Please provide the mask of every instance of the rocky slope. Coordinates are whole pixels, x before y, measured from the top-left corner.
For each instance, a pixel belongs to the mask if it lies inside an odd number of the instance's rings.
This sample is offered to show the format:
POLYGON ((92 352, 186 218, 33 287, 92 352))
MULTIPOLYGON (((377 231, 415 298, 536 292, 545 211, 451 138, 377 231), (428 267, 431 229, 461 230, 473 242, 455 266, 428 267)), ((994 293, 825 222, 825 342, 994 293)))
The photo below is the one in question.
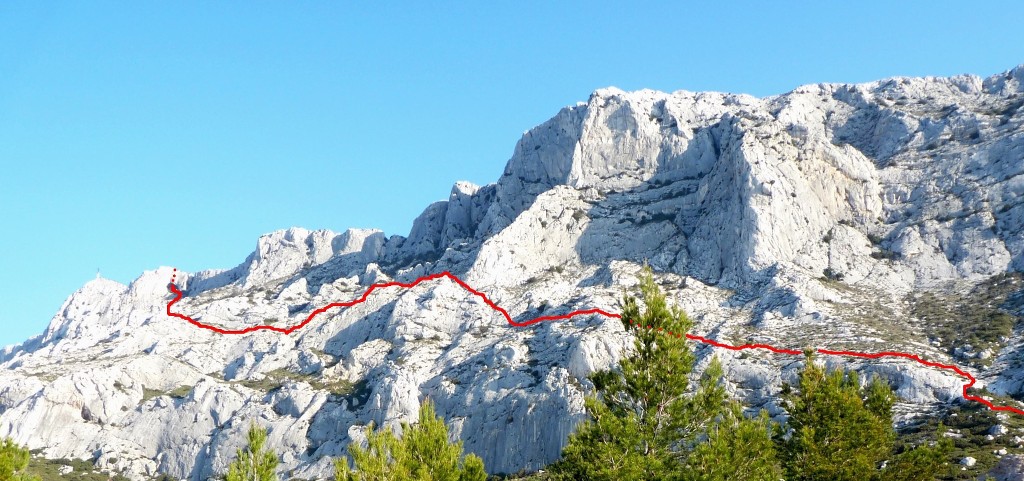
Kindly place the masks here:
MULTIPOLYGON (((312 231, 296 228, 264 235, 246 261, 231 270, 177 274, 186 298, 174 308, 203 322, 234 329, 257 324, 294 325, 324 304, 358 298, 370 284, 450 270, 520 319, 595 307, 612 311, 644 262, 651 264, 666 291, 696 319, 696 333, 731 343, 758 341, 793 348, 810 346, 869 351, 902 350, 969 367, 994 394, 1024 395, 1023 341, 1014 328, 1019 302, 1016 272, 1024 271, 1024 77, 1023 66, 993 77, 895 78, 859 85, 817 84, 768 98, 716 93, 597 90, 588 101, 568 108, 522 136, 500 180, 484 187, 458 182, 447 200, 427 206, 406 238, 371 230, 312 231), (964 311, 976 316, 970 324, 956 316, 964 311)), ((443 280, 408 289, 384 289, 356 307, 330 311, 296 334, 216 335, 167 316, 169 266, 146 272, 128 286, 99 278, 68 298, 44 334, 0 353, 0 433, 52 457, 94 459, 99 467, 141 478, 161 473, 201 481, 225 470, 251 421, 271 427, 270 442, 283 453, 282 476, 324 478, 331 472, 330 458, 340 455, 370 421, 391 425, 416 416, 420 400, 430 397, 458 437, 496 473, 536 469, 555 459, 581 413, 590 372, 612 365, 632 342, 619 321, 593 315, 517 328, 456 284, 443 280)), ((703 366, 713 353, 725 361, 729 389, 752 406, 783 416, 776 399, 783 382, 792 380, 800 358, 760 352, 729 352, 696 345, 703 366)), ((888 378, 903 398, 898 421, 958 400, 962 379, 906 360, 855 361, 829 358, 888 378)))

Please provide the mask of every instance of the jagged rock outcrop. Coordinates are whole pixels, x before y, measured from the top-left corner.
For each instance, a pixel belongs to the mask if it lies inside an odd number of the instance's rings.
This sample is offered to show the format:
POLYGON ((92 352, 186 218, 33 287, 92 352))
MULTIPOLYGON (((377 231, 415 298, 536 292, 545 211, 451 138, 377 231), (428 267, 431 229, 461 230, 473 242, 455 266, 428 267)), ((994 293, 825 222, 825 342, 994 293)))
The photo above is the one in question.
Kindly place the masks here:
MULTIPOLYGON (((728 343, 763 342, 794 348, 813 346, 868 351, 904 350, 952 364, 955 346, 919 317, 914 291, 964 290, 997 274, 1024 268, 1024 66, 993 77, 897 78, 857 85, 817 84, 770 98, 714 93, 597 90, 587 102, 571 106, 523 136, 499 181, 483 187, 457 182, 448 199, 428 206, 405 238, 364 229, 336 233, 295 228, 264 235, 246 260, 232 270, 177 273, 186 296, 174 309, 206 323, 233 330, 257 324, 296 325, 319 306, 360 297, 368 285, 450 270, 498 303, 516 320, 595 307, 611 311, 644 262, 653 266, 664 289, 692 315, 699 333, 728 343)), ((492 473, 537 469, 555 459, 582 412, 590 373, 614 365, 632 342, 619 320, 588 316, 518 328, 450 280, 379 290, 360 305, 329 311, 292 336, 263 331, 243 336, 222 336, 165 315, 171 267, 144 273, 128 287, 108 280, 92 281, 68 299, 41 336, 0 353, 0 433, 52 457, 94 458, 99 466, 139 478, 160 473, 201 481, 225 470, 251 421, 270 426, 270 443, 282 452, 282 475, 322 479, 350 442, 362 439, 362 426, 414 419, 421 399, 429 396, 468 450, 481 455, 492 473)), ((728 389, 754 407, 784 418, 777 400, 783 382, 792 382, 801 361, 764 352, 734 352, 697 346, 700 367, 714 354, 724 361, 728 389)), ((903 399, 900 418, 959 399, 963 380, 905 359, 861 360, 834 357, 827 360, 887 378, 903 399)), ((992 390, 1011 395, 1024 392, 1024 375, 1016 368, 1023 340, 1014 332, 989 347, 992 357, 969 368, 992 390)))

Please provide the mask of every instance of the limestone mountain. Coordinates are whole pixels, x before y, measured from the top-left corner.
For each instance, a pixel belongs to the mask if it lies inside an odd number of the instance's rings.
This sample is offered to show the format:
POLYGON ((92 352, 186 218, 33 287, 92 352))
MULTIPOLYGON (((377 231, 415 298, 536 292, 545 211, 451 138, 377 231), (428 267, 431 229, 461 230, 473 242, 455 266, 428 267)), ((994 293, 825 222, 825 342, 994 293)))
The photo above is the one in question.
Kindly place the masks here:
MULTIPOLYGON (((173 308, 204 323, 235 329, 260 324, 295 325, 322 305, 358 298, 371 284, 450 271, 503 307, 517 320, 595 307, 612 312, 646 261, 664 289, 696 319, 695 333, 728 343, 761 342, 797 349, 808 346, 865 351, 905 351, 969 369, 992 394, 1024 396, 1024 340, 1014 327, 1023 299, 1018 273, 1024 265, 1024 66, 990 77, 894 78, 858 85, 817 83, 769 98, 719 93, 600 90, 524 134, 499 180, 487 186, 456 182, 448 199, 427 206, 406 237, 357 228, 340 233, 294 228, 261 236, 255 251, 234 269, 176 274, 186 297, 173 308)), ((321 479, 368 422, 391 424, 416 419, 421 399, 429 397, 468 451, 481 456, 492 473, 535 470, 554 460, 583 413, 583 397, 593 388, 586 376, 617 361, 632 340, 619 321, 595 315, 514 328, 478 298, 448 280, 380 290, 355 307, 330 311, 290 336, 265 331, 239 336, 222 336, 166 316, 171 267, 160 267, 125 285, 99 278, 68 297, 43 334, 0 353, 0 433, 54 458, 82 458, 138 479, 162 474, 202 481, 224 471, 253 419, 271 429, 268 443, 282 453, 281 475, 321 479)), ((729 390, 750 405, 784 417, 777 398, 783 383, 792 381, 800 359, 766 352, 734 352, 703 346, 697 349, 703 366, 715 353, 726 368, 729 390)), ((963 379, 902 359, 829 359, 887 377, 902 398, 899 421, 959 400, 963 379)))

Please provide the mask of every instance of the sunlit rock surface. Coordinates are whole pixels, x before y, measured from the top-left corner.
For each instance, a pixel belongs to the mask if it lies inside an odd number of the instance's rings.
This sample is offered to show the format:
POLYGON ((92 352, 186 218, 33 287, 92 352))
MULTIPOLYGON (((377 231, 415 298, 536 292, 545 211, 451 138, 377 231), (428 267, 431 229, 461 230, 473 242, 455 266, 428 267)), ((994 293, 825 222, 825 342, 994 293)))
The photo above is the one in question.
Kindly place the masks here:
MULTIPOLYGON (((857 85, 817 84, 771 98, 715 93, 597 90, 587 102, 566 108, 522 137, 500 180, 486 187, 457 182, 448 198, 428 206, 405 238, 357 228, 340 234, 294 228, 262 236, 254 252, 234 269, 176 273, 185 297, 174 309, 204 323, 234 330, 258 324, 296 325, 322 305, 359 298, 370 284, 451 271, 503 307, 518 321, 590 307, 613 311, 645 262, 654 268, 661 287, 695 319, 694 332, 728 343, 762 342, 797 349, 809 346, 866 351, 907 351, 944 363, 957 363, 912 313, 907 298, 914 292, 969 287, 1002 272, 1024 270, 1024 66, 993 77, 897 78, 857 85)), ((304 330, 288 336, 265 331, 243 336, 222 336, 165 315, 172 268, 159 267, 126 286, 99 278, 70 296, 42 335, 0 352, 0 433, 52 457, 94 458, 100 467, 139 478, 161 474, 202 481, 225 471, 251 422, 270 427, 270 442, 282 455, 282 476, 328 478, 332 463, 370 422, 392 426, 416 417, 421 400, 430 398, 467 450, 482 456, 490 472, 534 471, 555 459, 582 413, 590 372, 612 366, 633 343, 620 321, 591 315, 515 328, 478 298, 448 279, 377 291, 362 304, 317 316, 304 330)), ((802 359, 763 352, 732 352, 696 345, 700 369, 716 354, 725 364, 729 392, 784 419, 777 397, 783 383, 793 381, 802 359)), ((962 378, 903 359, 861 360, 830 357, 822 360, 887 378, 901 397, 902 418, 959 399, 962 378)), ((1024 390, 1024 374, 1012 362, 1022 351, 1016 334, 990 349, 988 368, 968 368, 994 391, 1012 395, 1024 390)))

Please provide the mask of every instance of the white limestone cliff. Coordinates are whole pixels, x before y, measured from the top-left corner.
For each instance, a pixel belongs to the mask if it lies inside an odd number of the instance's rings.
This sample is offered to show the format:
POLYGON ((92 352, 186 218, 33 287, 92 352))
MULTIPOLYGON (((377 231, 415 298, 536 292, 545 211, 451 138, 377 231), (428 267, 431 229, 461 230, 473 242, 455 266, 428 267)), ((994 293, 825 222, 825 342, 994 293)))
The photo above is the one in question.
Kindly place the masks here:
MULTIPOLYGON (((645 262, 653 267, 663 288, 696 319, 695 332, 730 343, 753 341, 794 348, 810 346, 869 351, 903 350, 944 362, 958 362, 933 344, 911 317, 904 301, 912 292, 983 281, 1000 272, 1024 270, 1024 66, 993 77, 895 78, 859 85, 817 84, 770 98, 714 93, 601 90, 523 135, 498 182, 480 187, 460 181, 447 199, 428 206, 405 238, 367 229, 337 233, 294 228, 261 236, 253 253, 234 269, 177 274, 186 296, 174 309, 206 323, 233 329, 259 324, 296 325, 321 305, 358 298, 370 284, 451 271, 522 320, 594 307, 612 311, 645 262)), ((380 290, 355 307, 329 311, 292 336, 263 331, 243 336, 222 336, 165 316, 171 267, 148 271, 130 285, 94 280, 68 298, 42 335, 0 354, 0 437, 9 436, 48 456, 93 459, 101 467, 140 479, 162 473, 202 481, 225 470, 251 421, 270 427, 270 441, 282 454, 282 476, 327 478, 332 463, 371 421, 390 425, 416 417, 420 401, 429 396, 468 450, 481 455, 492 473, 537 469, 556 459, 575 423, 582 419, 589 373, 614 365, 632 343, 620 320, 589 316, 516 328, 477 298, 448 280, 380 290)), ((717 354, 727 370, 727 388, 752 406, 782 417, 777 393, 801 365, 791 357, 761 352, 734 353, 696 345, 701 367, 717 354)), ((963 379, 904 359, 827 359, 889 379, 911 413, 958 400, 963 379)), ((1008 395, 1024 392, 1024 374, 1011 362, 1021 351, 1017 335, 999 349, 980 382, 1008 395)))

